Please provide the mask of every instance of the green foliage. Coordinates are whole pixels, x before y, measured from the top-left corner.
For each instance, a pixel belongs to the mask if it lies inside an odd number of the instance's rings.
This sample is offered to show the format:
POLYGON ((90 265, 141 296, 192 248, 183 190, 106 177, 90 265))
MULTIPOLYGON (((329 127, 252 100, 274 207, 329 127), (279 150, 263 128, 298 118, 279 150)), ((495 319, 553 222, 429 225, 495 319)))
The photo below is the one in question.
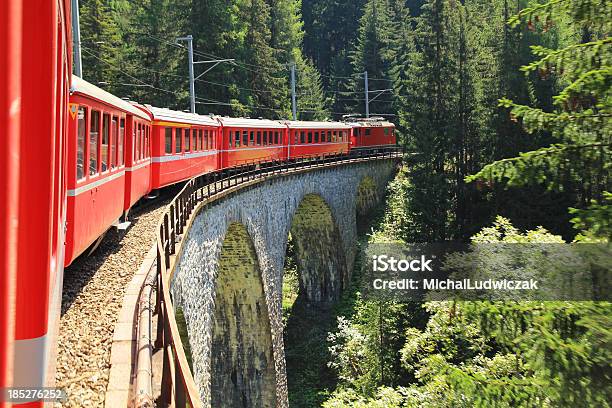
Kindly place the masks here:
POLYGON ((571 221, 576 229, 583 232, 577 236, 577 240, 598 239, 605 239, 609 242, 612 241, 612 193, 608 192, 604 192, 604 200, 602 204, 598 204, 594 201, 587 209, 570 209, 570 213, 575 216, 571 221))
MULTIPOLYGON (((373 388, 364 389, 362 384, 364 368, 368 367, 368 354, 373 350, 361 326, 376 325, 372 316, 364 321, 356 317, 343 321, 335 342, 346 346, 334 349, 334 365, 344 369, 343 384, 325 403, 325 407, 357 406, 368 407, 390 406, 407 407, 557 407, 561 406, 608 407, 611 395, 609 384, 612 374, 609 362, 612 357, 612 324, 610 319, 612 306, 609 302, 502 302, 428 302, 422 305, 429 317, 425 327, 415 327, 414 315, 397 315, 398 320, 405 319, 414 326, 405 330, 405 344, 398 350, 403 368, 414 376, 408 383, 391 389, 372 382, 373 388)), ((493 225, 482 230, 471 239, 474 244, 526 243, 562 243, 562 239, 543 229, 521 232, 503 217, 498 217, 493 225)))
POLYGON ((600 203, 610 182, 610 162, 612 99, 611 89, 612 79, 611 41, 608 36, 612 24, 610 19, 612 8, 608 2, 595 0, 585 0, 578 2, 554 0, 523 10, 509 21, 512 26, 525 25, 528 30, 545 32, 552 28, 557 21, 566 21, 569 29, 580 35, 569 44, 556 49, 539 46, 530 47, 536 59, 520 68, 529 77, 537 73, 542 81, 555 77, 561 90, 553 99, 553 109, 549 111, 536 107, 515 102, 508 98, 500 98, 500 106, 510 110, 511 119, 521 122, 527 133, 549 132, 556 142, 549 146, 523 153, 518 156, 497 161, 486 166, 474 175, 467 177, 468 182, 478 179, 504 182, 510 185, 521 185, 532 183, 546 185, 549 189, 574 191, 578 196, 580 205, 594 199, 600 203))

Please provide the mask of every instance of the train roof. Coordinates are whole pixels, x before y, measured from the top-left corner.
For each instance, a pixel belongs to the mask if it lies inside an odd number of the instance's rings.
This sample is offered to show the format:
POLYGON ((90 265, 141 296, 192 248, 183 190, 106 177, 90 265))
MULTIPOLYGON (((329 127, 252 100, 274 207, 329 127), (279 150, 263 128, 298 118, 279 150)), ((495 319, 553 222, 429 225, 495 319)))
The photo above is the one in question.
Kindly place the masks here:
POLYGON ((266 119, 256 119, 242 118, 220 117, 216 117, 222 125, 227 127, 250 128, 274 128, 283 129, 287 127, 280 122, 266 119))
POLYGON ((79 93, 116 107, 119 109, 144 119, 150 120, 146 113, 142 111, 128 102, 94 85, 73 74, 72 78, 71 89, 70 88, 71 93, 79 93))
POLYGON ((181 123, 197 125, 212 126, 219 126, 218 122, 209 116, 172 110, 171 109, 154 107, 150 105, 143 105, 151 113, 153 120, 158 121, 181 123))
POLYGON ((344 122, 353 127, 396 127, 393 123, 386 120, 382 118, 372 118, 368 119, 364 118, 359 118, 355 119, 350 119, 344 122))
POLYGON ((349 129, 352 127, 347 124, 342 122, 308 121, 283 121, 287 126, 292 129, 349 129))

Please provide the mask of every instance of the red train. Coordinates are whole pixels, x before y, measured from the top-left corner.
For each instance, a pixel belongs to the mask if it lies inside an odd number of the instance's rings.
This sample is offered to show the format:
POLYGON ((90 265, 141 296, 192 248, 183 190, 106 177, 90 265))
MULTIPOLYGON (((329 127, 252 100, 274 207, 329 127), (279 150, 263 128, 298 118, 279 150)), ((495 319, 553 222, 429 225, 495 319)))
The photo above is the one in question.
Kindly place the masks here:
MULTIPOLYGON (((198 115, 127 102, 77 77, 72 77, 70 11, 68 0, 39 3, 36 13, 26 13, 24 1, 0 1, 0 90, 1 172, 0 206, 4 216, 0 218, 0 386, 31 387, 53 385, 55 338, 61 299, 63 269, 98 241, 112 225, 125 226, 131 207, 151 192, 210 171, 264 161, 279 161, 298 158, 346 154, 352 149, 395 144, 394 125, 380 120, 353 120, 345 122, 280 121, 198 115)), ((27 406, 42 406, 42 401, 33 401, 27 406)), ((0 398, 0 407, 7 406, 0 398)))
POLYGON ((351 148, 370 147, 395 144, 394 128, 391 123, 375 119, 354 121, 349 123, 337 122, 273 121, 274 120, 206 116, 129 103, 75 76, 72 84, 69 110, 68 195, 68 209, 65 266, 69 264, 101 237, 107 229, 126 220, 130 208, 140 199, 152 191, 186 180, 203 173, 258 162, 348 153, 351 148))

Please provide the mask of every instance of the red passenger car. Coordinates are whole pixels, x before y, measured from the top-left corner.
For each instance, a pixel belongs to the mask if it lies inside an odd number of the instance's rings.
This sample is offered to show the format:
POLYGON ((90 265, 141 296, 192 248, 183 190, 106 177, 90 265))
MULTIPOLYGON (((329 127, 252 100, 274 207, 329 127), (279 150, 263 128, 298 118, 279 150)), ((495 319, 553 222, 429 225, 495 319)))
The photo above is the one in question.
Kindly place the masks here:
POLYGON ((219 126, 215 120, 206 116, 153 107, 146 104, 143 108, 149 112, 153 121, 152 136, 153 155, 152 160, 152 180, 151 189, 158 189, 168 185, 187 180, 204 172, 213 171, 217 168, 217 150, 219 126))
POLYGON ((255 162, 281 160, 287 158, 287 127, 283 124, 273 120, 239 118, 219 117, 218 120, 221 125, 223 134, 220 158, 220 168, 239 166, 255 162))
POLYGON ((396 144, 395 127, 393 123, 387 121, 383 118, 377 117, 365 119, 353 119, 348 122, 353 128, 353 133, 351 139, 351 148, 354 149, 362 148, 385 147, 396 144))
POLYGON ((152 179, 152 154, 153 152, 151 115, 146 112, 147 120, 140 116, 129 115, 125 130, 127 136, 125 140, 125 181, 124 212, 124 220, 127 220, 127 216, 130 209, 137 201, 151 191, 152 179))
POLYGON ((104 234, 109 227, 118 221, 131 202, 123 203, 126 192, 126 132, 139 140, 135 146, 141 146, 135 163, 146 165, 151 154, 146 135, 150 133, 150 124, 148 115, 127 102, 79 78, 74 75, 71 91, 69 111, 68 198, 68 209, 65 265, 69 265, 73 260, 104 234))
POLYGON ((339 122, 290 121, 285 121, 289 131, 288 144, 288 158, 316 157, 327 155, 347 154, 349 150, 349 137, 352 126, 339 122))

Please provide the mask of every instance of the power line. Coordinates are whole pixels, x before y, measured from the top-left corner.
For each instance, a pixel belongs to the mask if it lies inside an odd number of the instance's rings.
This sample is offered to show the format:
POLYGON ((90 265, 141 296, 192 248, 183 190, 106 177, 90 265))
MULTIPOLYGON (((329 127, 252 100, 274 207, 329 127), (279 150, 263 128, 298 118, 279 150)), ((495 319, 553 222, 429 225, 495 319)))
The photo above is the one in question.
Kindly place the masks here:
MULTIPOLYGON (((101 62, 114 68, 119 72, 128 77, 140 83, 141 85, 146 87, 178 96, 182 96, 180 93, 166 89, 157 87, 142 80, 126 72, 114 64, 101 58, 90 50, 88 47, 82 47, 83 51, 101 62)), ((196 100, 200 100, 195 103, 207 105, 214 104, 229 106, 236 106, 280 112, 286 112, 281 109, 267 107, 263 106, 243 104, 239 102, 224 102, 212 99, 196 97, 196 100)), ((296 111, 302 113, 323 113, 337 115, 344 115, 354 113, 352 112, 337 112, 322 110, 314 110, 303 109, 296 111)), ((378 116, 397 116, 394 114, 374 114, 378 116)), ((123 85, 133 85, 124 83, 123 85)))
MULTIPOLYGON (((274 93, 274 91, 254 88, 248 88, 240 87, 235 85, 225 84, 207 80, 201 79, 195 79, 195 81, 221 87, 228 88, 233 88, 245 91, 268 93, 274 93)), ((140 69, 151 72, 161 75, 183 79, 188 81, 188 77, 172 73, 165 72, 159 71, 155 69, 144 66, 137 66, 130 64, 122 64, 125 66, 130 67, 134 69, 140 69)), ((98 55, 98 60, 103 58, 98 55)), ((88 48, 92 56, 92 50, 88 48)))

